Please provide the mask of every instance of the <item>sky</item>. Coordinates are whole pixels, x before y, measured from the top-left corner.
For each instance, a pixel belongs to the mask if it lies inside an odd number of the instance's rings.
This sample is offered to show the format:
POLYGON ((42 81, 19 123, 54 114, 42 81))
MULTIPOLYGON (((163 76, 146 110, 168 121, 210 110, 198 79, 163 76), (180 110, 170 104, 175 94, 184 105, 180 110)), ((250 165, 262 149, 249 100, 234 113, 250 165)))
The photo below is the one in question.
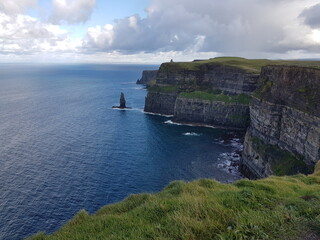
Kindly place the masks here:
POLYGON ((55 62, 62 63, 66 62, 97 63, 160 63, 173 59, 177 61, 189 61, 195 59, 206 59, 219 56, 237 56, 249 58, 289 59, 314 58, 320 58, 320 0, 139 0, 0 0, 0 62, 34 62, 38 63, 55 62))

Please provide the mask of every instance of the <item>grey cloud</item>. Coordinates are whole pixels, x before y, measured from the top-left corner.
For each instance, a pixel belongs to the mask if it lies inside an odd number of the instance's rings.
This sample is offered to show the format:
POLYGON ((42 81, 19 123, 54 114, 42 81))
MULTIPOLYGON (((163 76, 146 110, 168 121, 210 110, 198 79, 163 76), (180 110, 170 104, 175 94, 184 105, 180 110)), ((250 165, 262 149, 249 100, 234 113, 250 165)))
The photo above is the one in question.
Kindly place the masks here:
POLYGON ((0 0, 0 11, 6 13, 6 14, 10 14, 23 13, 27 8, 31 7, 35 7, 37 4, 38 0, 19 0, 15 1, 11 0, 0 0))
POLYGON ((308 25, 313 28, 320 28, 320 3, 308 8, 306 8, 300 15, 300 17, 304 19, 304 23, 308 25))
POLYGON ((96 4, 96 0, 53 0, 53 12, 49 19, 52 23, 57 24, 64 22, 70 24, 84 23, 85 22, 90 18, 96 4))
MULTIPOLYGON (((147 18, 142 18, 137 15, 115 21, 111 30, 110 27, 88 31, 84 44, 85 49, 92 51, 111 51, 116 50, 126 53, 162 51, 183 51, 187 49, 191 51, 208 51, 235 54, 239 52, 247 52, 262 51, 266 52, 279 51, 289 51, 291 45, 308 48, 307 44, 299 39, 291 39, 289 44, 288 36, 301 32, 300 25, 290 29, 286 26, 291 26, 299 14, 287 8, 287 0, 278 1, 268 0, 259 1, 255 0, 196 0, 155 0, 147 10, 147 18)), ((295 0, 290 2, 294 4, 295 0)))

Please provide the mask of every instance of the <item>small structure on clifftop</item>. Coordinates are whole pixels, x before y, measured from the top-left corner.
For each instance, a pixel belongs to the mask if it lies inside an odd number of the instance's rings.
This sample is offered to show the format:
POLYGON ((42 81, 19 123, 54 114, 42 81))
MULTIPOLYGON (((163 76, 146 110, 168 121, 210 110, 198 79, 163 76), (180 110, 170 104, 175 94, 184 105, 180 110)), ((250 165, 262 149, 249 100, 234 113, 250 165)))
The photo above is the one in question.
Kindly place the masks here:
POLYGON ((112 108, 124 109, 128 109, 130 108, 126 107, 126 102, 125 97, 123 92, 121 92, 120 97, 120 106, 113 106, 112 108))

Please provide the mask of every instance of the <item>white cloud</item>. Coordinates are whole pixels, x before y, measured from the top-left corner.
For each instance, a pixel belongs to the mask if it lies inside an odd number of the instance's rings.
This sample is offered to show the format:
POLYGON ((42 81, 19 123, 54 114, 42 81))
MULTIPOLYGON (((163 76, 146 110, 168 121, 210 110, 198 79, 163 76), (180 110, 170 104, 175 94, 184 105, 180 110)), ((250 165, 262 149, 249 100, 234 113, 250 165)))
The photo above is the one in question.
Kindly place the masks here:
POLYGON ((8 14, 17 13, 23 13, 27 8, 32 7, 36 7, 38 0, 0 0, 0 12, 3 12, 8 14))
POLYGON ((64 22, 71 24, 83 23, 87 21, 90 17, 93 11, 96 4, 96 0, 52 0, 53 6, 53 12, 50 18, 50 21, 56 24, 58 24, 64 22))
POLYGON ((59 26, 40 22, 35 18, 28 16, 19 14, 11 15, 7 15, 3 13, 0 13, 0 53, 5 54, 31 54, 37 52, 76 52, 81 44, 81 41, 71 39, 67 31, 63 30, 59 26))

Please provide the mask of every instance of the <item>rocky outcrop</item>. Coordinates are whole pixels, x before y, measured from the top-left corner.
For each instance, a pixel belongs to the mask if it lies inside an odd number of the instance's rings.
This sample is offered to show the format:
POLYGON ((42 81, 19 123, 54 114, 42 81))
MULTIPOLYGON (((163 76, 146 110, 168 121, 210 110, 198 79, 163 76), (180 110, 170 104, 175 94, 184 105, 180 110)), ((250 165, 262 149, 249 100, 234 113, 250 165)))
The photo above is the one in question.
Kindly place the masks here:
POLYGON ((259 77, 259 74, 251 73, 242 69, 221 64, 201 64, 198 68, 194 69, 190 69, 182 68, 173 63, 163 63, 160 68, 157 77, 157 84, 165 84, 178 85, 185 89, 192 90, 200 89, 201 90, 209 90, 220 89, 226 93, 233 94, 250 94, 256 89, 257 85, 257 81, 259 77))
POLYGON ((307 173, 311 171, 310 167, 314 166, 320 158, 320 95, 319 91, 320 87, 320 69, 305 68, 293 66, 267 66, 262 69, 259 86, 252 101, 250 108, 250 113, 251 125, 246 134, 242 164, 242 168, 246 173, 255 177, 265 177, 273 174, 282 175, 291 174, 299 172, 307 173))
POLYGON ((144 111, 149 113, 153 113, 165 115, 173 115, 174 113, 175 102, 178 95, 178 93, 176 92, 170 92, 152 91, 148 91, 147 98, 146 96, 144 111))
POLYGON ((152 82, 153 80, 155 83, 156 79, 158 70, 144 70, 142 74, 142 75, 141 79, 138 79, 136 83, 137 84, 144 84, 146 85, 152 82))
POLYGON ((227 103, 216 101, 204 101, 200 99, 189 99, 177 98, 180 92, 192 92, 196 90, 205 91, 220 91, 226 94, 236 95, 241 94, 251 94, 257 87, 258 74, 250 72, 240 68, 225 65, 218 63, 205 63, 201 64, 195 63, 176 63, 172 62, 162 64, 157 74, 156 85, 160 86, 159 89, 163 86, 176 86, 177 90, 173 93, 168 93, 164 91, 149 91, 145 103, 145 111, 155 113, 170 115, 174 115, 174 119, 178 121, 209 124, 227 127, 246 128, 249 122, 248 112, 249 110, 248 105, 227 103))
POLYGON ((203 123, 209 125, 225 127, 232 128, 237 128, 246 129, 249 125, 250 121, 249 114, 249 106, 246 104, 234 103, 230 103, 219 101, 214 101, 198 99, 191 99, 182 97, 178 97, 176 100, 174 110, 174 121, 179 122, 186 122, 203 123))

